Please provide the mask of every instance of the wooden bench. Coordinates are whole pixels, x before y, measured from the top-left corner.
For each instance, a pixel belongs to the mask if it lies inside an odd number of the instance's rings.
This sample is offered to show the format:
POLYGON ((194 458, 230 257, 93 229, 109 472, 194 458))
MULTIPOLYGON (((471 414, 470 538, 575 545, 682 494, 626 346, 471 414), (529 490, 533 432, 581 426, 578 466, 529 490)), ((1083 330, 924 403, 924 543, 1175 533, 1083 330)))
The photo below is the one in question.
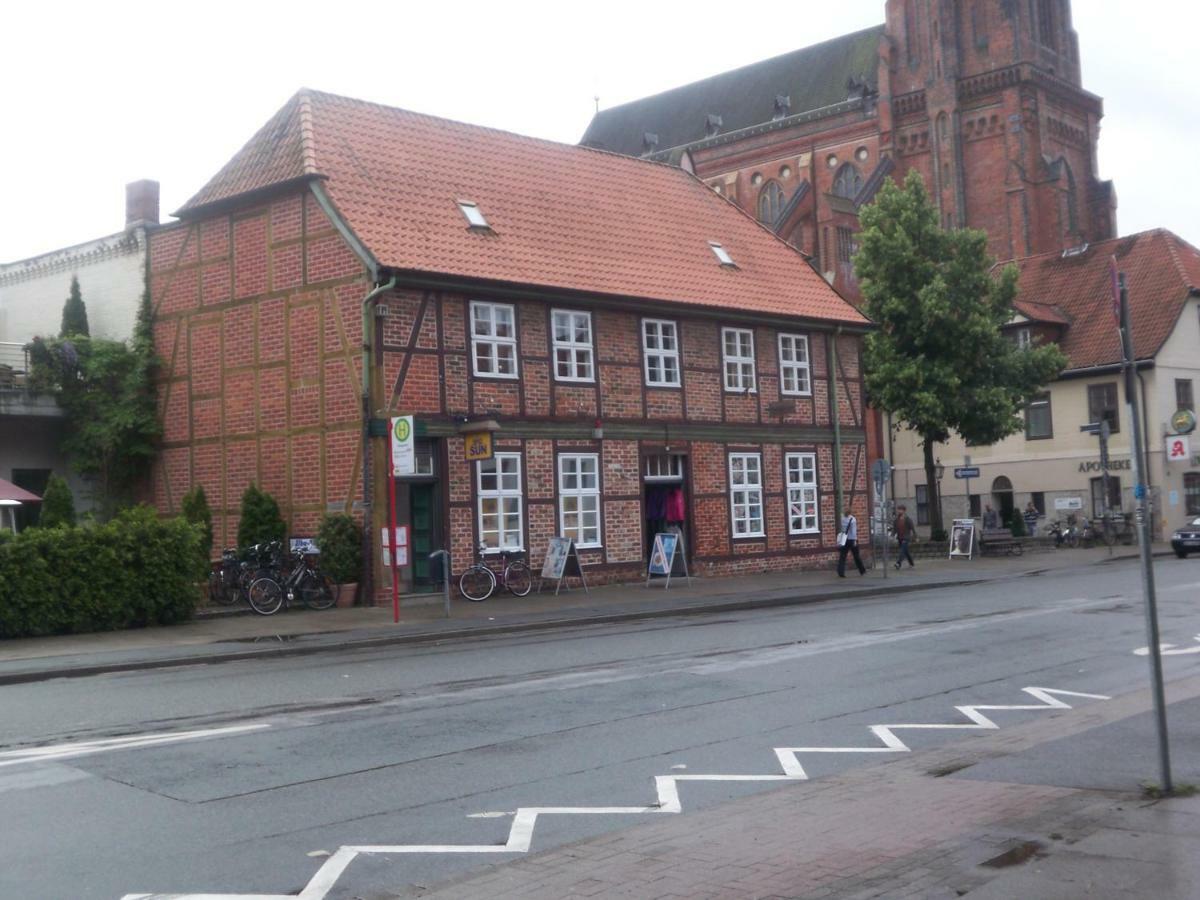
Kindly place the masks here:
POLYGON ((1024 547, 1022 539, 1013 536, 1010 530, 1005 528, 981 530, 980 534, 979 543, 981 555, 990 552, 998 553, 1002 551, 1009 555, 1022 555, 1024 547))

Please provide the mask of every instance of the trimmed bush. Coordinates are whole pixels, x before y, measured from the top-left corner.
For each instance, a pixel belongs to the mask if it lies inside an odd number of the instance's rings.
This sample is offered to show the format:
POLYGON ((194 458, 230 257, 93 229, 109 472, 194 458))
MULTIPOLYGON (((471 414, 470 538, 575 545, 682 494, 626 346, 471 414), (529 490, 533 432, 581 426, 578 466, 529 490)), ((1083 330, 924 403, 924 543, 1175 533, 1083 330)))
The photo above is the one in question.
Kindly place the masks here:
POLYGON ((211 561, 214 537, 211 511, 207 501, 203 486, 197 486, 183 496, 181 503, 181 513, 184 520, 194 525, 200 526, 202 530, 202 537, 201 556, 205 563, 211 561))
POLYGON ((320 523, 317 535, 317 544, 320 551, 320 570, 339 584, 359 582, 362 566, 362 535, 360 527, 351 516, 342 514, 325 516, 320 523))
POLYGON ((52 474, 49 478, 43 495, 41 509, 37 526, 44 528, 53 528, 63 526, 73 526, 77 523, 72 493, 65 479, 60 476, 52 474))
POLYGON ((198 582, 205 576, 200 563, 200 529, 180 519, 161 520, 153 509, 140 507, 123 511, 107 524, 84 528, 73 527, 28 529, 0 542, 0 638, 110 630, 179 622, 191 616, 199 599, 198 582))
POLYGON ((251 483, 243 494, 241 502, 241 515, 238 528, 238 548, 246 548, 259 543, 285 540, 287 530, 277 502, 270 494, 260 490, 255 484, 251 483))

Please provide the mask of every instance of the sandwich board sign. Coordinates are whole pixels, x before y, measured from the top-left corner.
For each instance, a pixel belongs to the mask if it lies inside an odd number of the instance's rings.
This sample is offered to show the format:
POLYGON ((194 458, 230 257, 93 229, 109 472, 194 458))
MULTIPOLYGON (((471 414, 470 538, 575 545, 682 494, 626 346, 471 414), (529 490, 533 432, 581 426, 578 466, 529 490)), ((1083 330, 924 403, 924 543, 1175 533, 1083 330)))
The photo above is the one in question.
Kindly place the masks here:
POLYGON ((651 578, 655 576, 665 576, 666 581, 663 589, 668 589, 672 572, 677 556, 682 564, 685 578, 690 586, 690 575, 687 569, 686 558, 682 551, 682 535, 672 532, 656 533, 653 549, 649 559, 646 584, 649 586, 651 578))
POLYGON ((541 582, 538 592, 548 579, 556 582, 555 596, 559 593, 564 578, 578 577, 581 581, 586 593, 590 593, 573 539, 560 536, 555 536, 550 539, 541 572, 541 582))
POLYGON ((969 560, 973 558, 973 553, 975 522, 973 518, 953 519, 949 550, 949 558, 964 557, 969 560))

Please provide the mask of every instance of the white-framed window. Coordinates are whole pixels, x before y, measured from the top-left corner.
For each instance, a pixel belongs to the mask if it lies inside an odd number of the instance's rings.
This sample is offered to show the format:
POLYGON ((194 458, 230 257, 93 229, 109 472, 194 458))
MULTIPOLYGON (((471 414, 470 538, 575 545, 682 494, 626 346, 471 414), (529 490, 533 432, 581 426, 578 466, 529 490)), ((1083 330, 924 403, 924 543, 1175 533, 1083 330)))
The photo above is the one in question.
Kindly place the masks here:
POLYGON ((645 377, 647 386, 680 387, 679 348, 677 326, 674 321, 654 319, 642 319, 642 325, 645 377))
POLYGON ((577 547, 601 547, 600 507, 599 458, 597 454, 563 454, 558 457, 559 463, 559 503, 560 535, 573 540, 577 547))
POLYGON ((1021 349, 1030 349, 1033 344, 1031 328, 1019 328, 1016 334, 1017 346, 1021 349))
POLYGON ((593 347, 591 316, 589 312, 562 310, 552 310, 552 338, 555 379, 561 381, 594 382, 593 347))
POLYGON ((736 453, 729 456, 730 487, 733 538, 764 537, 764 526, 761 453, 736 453))
POLYGON ((476 376, 508 378, 517 378, 517 344, 514 306, 506 304, 474 301, 470 304, 473 370, 476 376))
POLYGON ((644 481, 648 483, 678 483, 683 481, 683 456, 676 454, 658 454, 645 457, 644 472, 644 481))
POLYGON ((781 333, 778 337, 779 349, 780 386, 782 395, 798 395, 807 396, 811 395, 809 345, 807 336, 803 335, 781 333))
POLYGON ((722 337, 724 373, 724 383, 726 391, 751 392, 755 390, 754 336, 750 329, 722 328, 722 337))
POLYGON ((496 453, 492 459, 478 462, 478 524, 480 540, 488 551, 513 550, 523 549, 523 495, 521 481, 521 455, 517 453, 496 453))
POLYGON ((812 453, 788 453, 785 459, 786 467, 789 531, 791 535, 819 533, 817 464, 816 455, 812 453))

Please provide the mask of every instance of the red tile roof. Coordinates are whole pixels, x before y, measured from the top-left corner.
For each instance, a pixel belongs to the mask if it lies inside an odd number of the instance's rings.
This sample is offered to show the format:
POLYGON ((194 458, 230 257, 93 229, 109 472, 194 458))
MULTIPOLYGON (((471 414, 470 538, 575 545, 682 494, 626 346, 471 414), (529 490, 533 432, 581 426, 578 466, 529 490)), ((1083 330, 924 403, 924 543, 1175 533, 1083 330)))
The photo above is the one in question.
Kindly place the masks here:
POLYGON ((1116 256, 1118 270, 1126 274, 1136 357, 1140 359, 1153 359, 1172 330, 1189 295, 1200 290, 1200 251, 1170 232, 1160 229, 1092 244, 1082 252, 1067 256, 1057 252, 1014 260, 1020 271, 1017 311, 1035 321, 1056 323, 1059 319, 1067 322, 1060 345, 1069 358, 1069 368, 1081 368, 1121 362, 1121 353, 1111 305, 1110 257, 1116 256))
POLYGON ((177 215, 186 218, 201 216, 210 205, 299 178, 320 178, 346 224, 383 268, 857 324, 868 321, 821 278, 795 250, 687 172, 673 167, 587 148, 536 139, 314 91, 302 91, 295 95, 177 215), (469 230, 457 200, 474 201, 494 231, 469 230), (721 267, 708 242, 722 243, 738 267, 721 267))

